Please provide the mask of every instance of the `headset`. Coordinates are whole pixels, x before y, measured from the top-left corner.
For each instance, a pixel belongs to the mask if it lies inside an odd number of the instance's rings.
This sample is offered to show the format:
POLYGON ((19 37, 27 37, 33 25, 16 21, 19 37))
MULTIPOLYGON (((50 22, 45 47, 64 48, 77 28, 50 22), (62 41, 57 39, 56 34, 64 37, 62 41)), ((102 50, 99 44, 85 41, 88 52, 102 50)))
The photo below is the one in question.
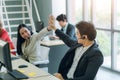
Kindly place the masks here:
POLYGON ((85 36, 82 36, 81 39, 85 39, 85 36))
POLYGON ((77 38, 80 39, 85 39, 85 36, 80 37, 82 38, 77 38))

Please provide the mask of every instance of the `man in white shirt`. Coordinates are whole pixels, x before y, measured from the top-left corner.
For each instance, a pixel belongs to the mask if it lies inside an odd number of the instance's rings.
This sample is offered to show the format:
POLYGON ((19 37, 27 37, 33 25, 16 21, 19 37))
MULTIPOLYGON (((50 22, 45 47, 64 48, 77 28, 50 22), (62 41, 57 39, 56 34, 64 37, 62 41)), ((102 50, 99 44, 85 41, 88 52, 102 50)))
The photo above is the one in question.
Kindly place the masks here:
POLYGON ((95 77, 100 66, 102 65, 103 61, 103 57, 102 53, 99 49, 97 44, 95 40, 96 36, 96 30, 93 24, 85 21, 81 21, 76 24, 77 31, 76 35, 78 40, 77 42, 73 40, 67 35, 65 34, 61 31, 55 27, 54 22, 54 18, 55 17, 51 16, 49 22, 49 26, 51 26, 51 29, 55 30, 55 32, 65 43, 65 44, 69 46, 70 48, 65 55, 61 61, 60 65, 59 66, 58 73, 57 73, 54 75, 62 80, 94 80, 95 77))

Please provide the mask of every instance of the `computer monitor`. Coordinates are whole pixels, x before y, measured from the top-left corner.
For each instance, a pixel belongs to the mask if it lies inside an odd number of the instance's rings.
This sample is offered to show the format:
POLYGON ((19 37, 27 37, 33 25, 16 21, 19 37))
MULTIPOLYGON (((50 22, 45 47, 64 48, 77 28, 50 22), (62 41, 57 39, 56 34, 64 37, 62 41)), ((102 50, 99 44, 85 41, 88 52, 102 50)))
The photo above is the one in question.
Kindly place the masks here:
POLYGON ((1 40, 0 41, 0 61, 1 65, 0 68, 2 66, 6 67, 8 73, 17 79, 28 79, 28 76, 27 76, 20 72, 16 70, 13 70, 12 67, 11 59, 10 50, 9 43, 5 41, 1 40))
POLYGON ((10 50, 9 43, 5 41, 1 40, 0 41, 0 60, 1 66, 2 66, 6 67, 7 71, 12 71, 12 67, 11 60, 10 50))

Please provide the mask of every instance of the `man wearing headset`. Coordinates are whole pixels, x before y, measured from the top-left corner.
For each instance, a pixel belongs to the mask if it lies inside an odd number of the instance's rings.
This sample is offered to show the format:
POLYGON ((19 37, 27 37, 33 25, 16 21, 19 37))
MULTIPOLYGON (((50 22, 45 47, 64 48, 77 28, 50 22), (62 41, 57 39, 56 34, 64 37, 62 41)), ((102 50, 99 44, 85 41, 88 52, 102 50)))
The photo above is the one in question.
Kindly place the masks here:
POLYGON ((96 36, 97 33, 95 28, 93 24, 89 22, 83 21, 81 21, 76 24, 77 32, 76 34, 78 41, 76 41, 72 40, 69 36, 65 34, 61 31, 55 27, 54 18, 53 16, 50 16, 49 25, 51 28, 51 29, 55 30, 55 32, 65 43, 65 44, 69 46, 70 48, 65 55, 61 61, 59 66, 58 73, 55 74, 55 76, 62 80, 93 80, 95 77, 100 66, 102 65, 103 61, 103 57, 102 53, 98 47, 98 46, 95 40, 96 36))

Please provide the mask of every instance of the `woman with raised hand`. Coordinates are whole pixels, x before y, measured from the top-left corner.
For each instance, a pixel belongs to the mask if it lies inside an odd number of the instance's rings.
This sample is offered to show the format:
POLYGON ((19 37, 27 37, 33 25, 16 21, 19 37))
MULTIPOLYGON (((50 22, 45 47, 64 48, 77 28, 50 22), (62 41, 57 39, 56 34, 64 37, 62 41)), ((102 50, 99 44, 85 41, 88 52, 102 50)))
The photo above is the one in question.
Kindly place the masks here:
POLYGON ((24 59, 33 64, 38 65, 39 65, 39 63, 37 64, 38 61, 42 61, 43 59, 42 54, 40 50, 40 42, 41 38, 45 36, 49 31, 50 30, 49 27, 43 29, 38 33, 33 33, 32 30, 30 30, 28 26, 24 24, 20 24, 18 27, 17 34, 17 51, 18 55, 19 55, 24 59))

